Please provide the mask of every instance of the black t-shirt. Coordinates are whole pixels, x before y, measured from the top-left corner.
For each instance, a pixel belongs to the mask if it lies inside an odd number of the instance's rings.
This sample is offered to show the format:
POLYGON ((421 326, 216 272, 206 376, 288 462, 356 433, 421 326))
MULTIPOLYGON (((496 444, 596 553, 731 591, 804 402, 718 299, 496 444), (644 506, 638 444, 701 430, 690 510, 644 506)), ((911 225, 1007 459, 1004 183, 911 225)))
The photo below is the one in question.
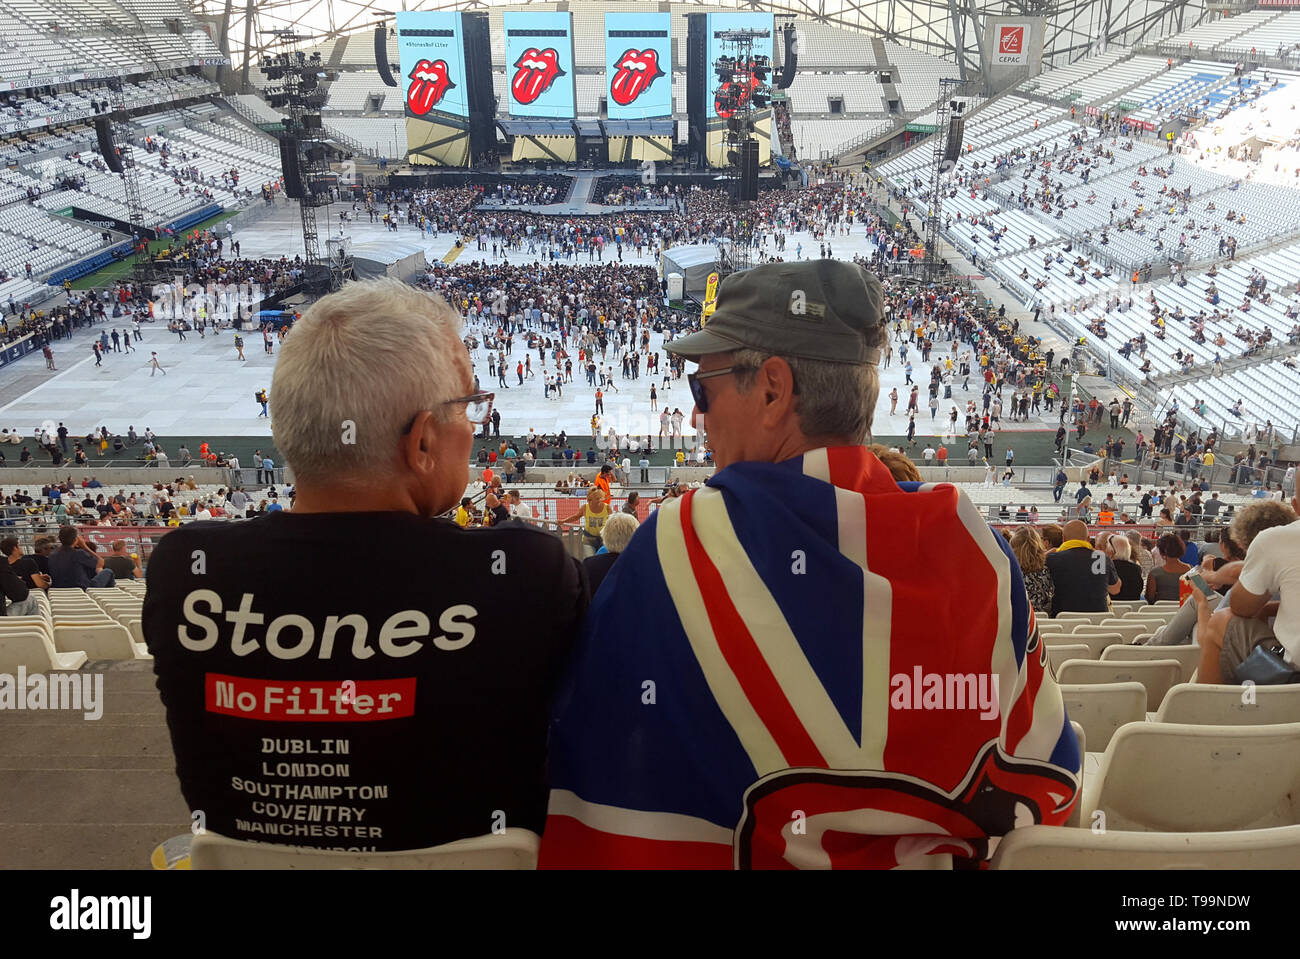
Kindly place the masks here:
POLYGON ((205 811, 207 829, 241 839, 323 848, 391 850, 427 847, 515 825, 541 833, 547 801, 545 774, 548 704, 556 677, 577 633, 587 603, 581 570, 556 537, 525 524, 470 530, 404 513, 302 514, 279 512, 236 524, 201 522, 175 529, 160 540, 149 562, 143 625, 168 718, 183 795, 191 808, 205 811), (337 557, 376 553, 383 558, 341 578, 337 557), (518 630, 518 610, 534 610, 537 627, 523 634, 518 630))
POLYGON ((23 556, 17 561, 10 564, 10 568, 22 581, 29 590, 37 587, 31 576, 43 572, 32 557, 23 556))
POLYGON ((112 571, 116 581, 134 580, 134 563, 129 556, 119 555, 110 555, 105 558, 105 567, 112 571))
POLYGON ((1050 553, 1046 561, 1053 578, 1054 588, 1052 616, 1062 611, 1101 612, 1109 608, 1107 587, 1120 581, 1113 560, 1098 551, 1077 547, 1050 553))

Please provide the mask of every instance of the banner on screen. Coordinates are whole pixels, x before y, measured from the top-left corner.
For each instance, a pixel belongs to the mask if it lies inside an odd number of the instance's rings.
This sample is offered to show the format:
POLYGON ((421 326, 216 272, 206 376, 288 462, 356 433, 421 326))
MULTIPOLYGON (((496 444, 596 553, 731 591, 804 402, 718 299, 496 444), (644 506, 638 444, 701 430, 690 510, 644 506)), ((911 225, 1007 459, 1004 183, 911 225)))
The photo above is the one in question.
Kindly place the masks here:
POLYGON ((396 21, 406 117, 434 121, 439 115, 468 118, 468 94, 463 57, 464 46, 461 31, 461 14, 453 12, 397 12, 396 21))
MULTIPOLYGON (((752 53, 756 57, 764 56, 768 58, 769 74, 767 82, 771 81, 770 69, 773 52, 774 15, 769 13, 708 13, 706 24, 708 37, 706 82, 705 87, 707 118, 712 119, 717 118, 716 100, 722 85, 714 71, 714 65, 722 55, 734 56, 735 48, 725 48, 717 36, 721 32, 737 30, 751 30, 766 31, 766 36, 755 39, 752 53)), ((741 98, 748 97, 750 90, 737 90, 741 98)))
POLYGON ((502 15, 505 34, 509 113, 513 116, 574 119, 576 107, 571 14, 567 12, 506 12, 502 15))
POLYGON ((607 113, 610 120, 632 120, 672 116, 672 51, 670 33, 670 13, 605 13, 605 46, 607 113))

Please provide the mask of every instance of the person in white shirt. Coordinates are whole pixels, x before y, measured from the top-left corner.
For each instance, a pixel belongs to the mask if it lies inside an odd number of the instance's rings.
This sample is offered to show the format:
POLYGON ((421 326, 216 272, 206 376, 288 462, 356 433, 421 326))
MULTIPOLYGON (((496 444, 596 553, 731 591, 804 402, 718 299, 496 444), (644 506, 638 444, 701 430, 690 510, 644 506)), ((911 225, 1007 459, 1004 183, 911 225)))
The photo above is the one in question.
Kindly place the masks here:
POLYGON ((1199 589, 1192 592, 1198 607, 1198 641, 1202 649, 1197 682, 1213 684, 1236 682, 1236 669, 1258 645, 1274 640, 1282 646, 1285 662, 1300 667, 1300 522, 1295 521, 1300 509, 1300 497, 1294 497, 1289 506, 1267 502, 1243 507, 1232 527, 1233 541, 1247 550, 1245 561, 1225 565, 1216 572, 1216 585, 1235 570, 1239 572, 1224 604, 1232 614, 1212 613, 1217 596, 1207 599, 1199 589), (1240 528, 1246 509, 1257 511, 1250 515, 1252 529, 1240 528))
POLYGON ((512 516, 524 519, 533 519, 534 513, 530 506, 522 501, 520 493, 516 489, 508 492, 509 509, 512 516))
POLYGON ((931 465, 932 462, 936 454, 935 451, 931 445, 928 444, 923 451, 922 455, 926 465, 931 465))

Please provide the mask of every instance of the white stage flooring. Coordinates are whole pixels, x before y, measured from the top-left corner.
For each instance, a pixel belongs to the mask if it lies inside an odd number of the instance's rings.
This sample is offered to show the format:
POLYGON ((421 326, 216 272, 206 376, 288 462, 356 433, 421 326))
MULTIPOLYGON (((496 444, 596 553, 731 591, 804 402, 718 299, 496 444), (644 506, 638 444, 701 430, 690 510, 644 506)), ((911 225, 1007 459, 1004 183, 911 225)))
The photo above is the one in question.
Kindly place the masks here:
MULTIPOLYGON (((46 420, 63 421, 75 437, 105 424, 112 432, 125 434, 129 426, 163 435, 212 436, 269 436, 269 425, 253 398, 257 390, 271 387, 275 358, 264 353, 260 333, 245 334, 245 363, 237 360, 230 329, 201 339, 192 331, 182 343, 160 322, 142 325, 144 339, 132 354, 110 352, 96 369, 87 331, 53 345, 59 371, 46 374, 42 355, 38 351, 0 370, 0 425, 28 433, 46 420), (156 350, 167 375, 149 376, 149 351, 156 350)), ((578 438, 589 437, 595 394, 578 370, 559 400, 544 400, 540 368, 533 352, 535 378, 520 387, 514 374, 507 378, 511 389, 502 389, 488 373, 485 350, 479 349, 476 364, 483 388, 497 391, 502 434, 566 432, 578 438)), ((244 225, 236 220, 235 233, 245 257, 293 255, 303 250, 297 206, 280 204, 273 212, 256 210, 244 225)), ((652 380, 643 375, 638 381, 617 379, 619 391, 605 390, 605 428, 611 425, 620 433, 658 434, 658 413, 650 410, 649 391, 652 380)), ((904 435, 907 427, 905 374, 895 352, 891 366, 883 371, 881 395, 873 430, 878 436, 904 435), (890 417, 888 392, 898 386, 900 413, 890 417)), ((393 240, 421 242, 431 262, 440 260, 454 244, 455 236, 423 237, 411 226, 393 233, 363 221, 346 225, 355 242, 393 240)), ((980 399, 975 377, 970 394, 962 394, 959 379, 952 400, 943 401, 933 429, 925 406, 916 421, 919 437, 939 433, 946 427, 945 413, 956 403, 962 427, 966 398, 980 399)), ((683 431, 689 437, 692 402, 684 379, 659 392, 659 409, 680 407, 686 416, 683 431)), ((834 255, 846 259, 869 249, 861 227, 854 234, 831 239, 834 255)), ((1056 429, 1056 413, 1014 423, 1003 419, 1003 431, 1056 429)), ((804 257, 819 255, 818 244, 807 234, 790 234, 785 255, 792 258, 801 241, 804 257)), ((457 262, 502 262, 471 243, 457 262)), ((914 378, 922 384, 921 403, 927 401, 928 370, 918 363, 914 347, 914 378)), ((657 266, 657 257, 627 255, 623 262, 657 266)), ((662 351, 662 336, 652 333, 651 350, 662 351)), ((323 237, 328 208, 322 208, 320 220, 323 237)), ((942 362, 945 343, 932 356, 942 362)), ((527 262, 533 258, 514 256, 511 263, 527 262)), ((521 347, 516 347, 514 360, 524 359, 521 347)), ((570 262, 586 264, 585 256, 570 262)))

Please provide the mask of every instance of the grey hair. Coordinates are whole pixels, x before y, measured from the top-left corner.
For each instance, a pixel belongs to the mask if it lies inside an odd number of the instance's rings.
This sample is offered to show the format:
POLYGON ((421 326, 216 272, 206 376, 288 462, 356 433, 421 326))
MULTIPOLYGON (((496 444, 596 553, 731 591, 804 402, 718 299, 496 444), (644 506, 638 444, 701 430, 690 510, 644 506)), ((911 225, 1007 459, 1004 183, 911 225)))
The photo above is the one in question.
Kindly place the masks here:
MULTIPOLYGON (((809 437, 832 437, 854 445, 861 445, 868 441, 880 386, 878 368, 870 364, 835 363, 780 356, 789 367, 799 392, 796 409, 802 432, 809 437)), ((740 369, 734 374, 737 392, 746 393, 753 387, 758 369, 775 354, 749 349, 739 349, 732 354, 732 364, 740 369)))
POLYGON ((459 342, 461 318, 444 300, 388 278, 352 283, 316 302, 295 325, 280 351, 270 393, 276 443, 300 480, 375 478, 393 470, 403 427, 421 410, 432 410, 439 421, 448 422, 453 412, 440 404, 463 391, 470 358, 459 342))
POLYGON ((1126 536, 1113 535, 1109 538, 1108 542, 1114 551, 1114 558, 1117 560, 1131 560, 1132 545, 1126 536))
POLYGON ((639 525, 637 519, 630 514, 619 512, 611 515, 606 521, 601 532, 602 542, 609 552, 615 554, 623 552, 637 530, 639 525))

